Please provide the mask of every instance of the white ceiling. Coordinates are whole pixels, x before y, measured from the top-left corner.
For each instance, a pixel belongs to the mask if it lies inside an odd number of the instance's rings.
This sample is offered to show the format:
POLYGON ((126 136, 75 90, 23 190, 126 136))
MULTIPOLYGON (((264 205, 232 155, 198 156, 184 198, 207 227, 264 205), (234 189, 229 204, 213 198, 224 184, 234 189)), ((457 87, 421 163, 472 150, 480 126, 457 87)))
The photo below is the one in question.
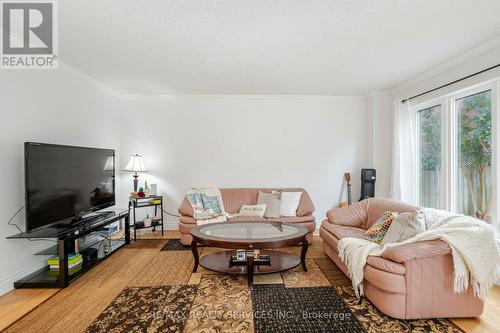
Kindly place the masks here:
POLYGON ((364 94, 374 90, 389 89, 500 35, 500 0, 223 0, 69 0, 59 1, 60 33, 60 55, 62 60, 122 94, 322 94, 331 95, 364 94))

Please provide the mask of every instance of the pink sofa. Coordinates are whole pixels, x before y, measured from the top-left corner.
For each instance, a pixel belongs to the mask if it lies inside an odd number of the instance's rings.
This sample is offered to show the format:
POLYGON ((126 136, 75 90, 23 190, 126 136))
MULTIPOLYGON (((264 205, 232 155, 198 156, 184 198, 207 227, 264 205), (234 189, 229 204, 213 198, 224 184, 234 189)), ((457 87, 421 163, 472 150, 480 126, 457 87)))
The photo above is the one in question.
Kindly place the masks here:
MULTIPOLYGON (((483 302, 473 294, 472 287, 463 293, 457 294, 453 293, 453 265, 450 247, 444 241, 436 240, 404 245, 387 250, 382 257, 368 257, 364 272, 364 294, 380 311, 392 317, 402 319, 414 319, 456 317, 473 317, 481 315, 483 308, 483 302)), ((327 220, 323 221, 320 230, 320 235, 324 242, 324 251, 347 276, 347 268, 338 255, 338 241, 345 237, 361 237, 364 233, 384 211, 411 212, 418 209, 403 203, 381 198, 371 198, 354 204, 346 208, 337 208, 330 210, 327 214, 327 220)))
MULTIPOLYGON (((229 213, 238 213, 243 204, 252 205, 257 204, 258 195, 259 191, 267 192, 276 191, 302 192, 301 198, 296 217, 286 217, 269 219, 256 217, 237 217, 228 219, 228 221, 264 221, 268 220, 279 221, 289 223, 296 223, 304 226, 308 229, 308 233, 306 237, 309 243, 312 243, 312 234, 316 227, 315 218, 312 214, 314 211, 314 206, 307 191, 300 188, 276 189, 241 188, 230 188, 226 189, 220 189, 225 210, 229 213)), ((179 230, 181 234, 181 243, 184 245, 190 245, 192 240, 191 229, 196 226, 196 221, 193 217, 193 209, 185 196, 178 211, 181 215, 179 223, 179 230)))

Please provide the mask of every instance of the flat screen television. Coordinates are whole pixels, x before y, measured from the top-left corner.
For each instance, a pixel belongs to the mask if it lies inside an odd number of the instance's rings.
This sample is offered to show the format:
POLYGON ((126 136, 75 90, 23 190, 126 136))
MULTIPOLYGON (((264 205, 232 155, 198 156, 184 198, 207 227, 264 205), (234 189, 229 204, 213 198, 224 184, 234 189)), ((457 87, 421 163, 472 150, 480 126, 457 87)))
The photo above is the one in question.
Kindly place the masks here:
POLYGON ((83 215, 89 213, 109 207, 115 204, 115 151, 111 149, 104 149, 26 142, 25 147, 25 184, 26 206, 26 231, 30 231, 51 225, 58 224, 69 225, 74 222, 80 220, 83 215))

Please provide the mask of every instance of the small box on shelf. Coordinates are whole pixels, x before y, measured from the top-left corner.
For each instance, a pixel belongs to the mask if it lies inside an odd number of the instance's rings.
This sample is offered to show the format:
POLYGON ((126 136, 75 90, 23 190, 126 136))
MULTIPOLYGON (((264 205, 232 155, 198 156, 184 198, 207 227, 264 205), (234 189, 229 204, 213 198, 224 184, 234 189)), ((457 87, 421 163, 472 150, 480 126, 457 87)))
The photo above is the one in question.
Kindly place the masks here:
POLYGON ((230 259, 230 265, 246 264, 248 256, 249 256, 253 255, 254 261, 254 263, 259 264, 270 264, 270 258, 269 254, 263 254, 258 250, 236 250, 235 254, 232 255, 230 259))

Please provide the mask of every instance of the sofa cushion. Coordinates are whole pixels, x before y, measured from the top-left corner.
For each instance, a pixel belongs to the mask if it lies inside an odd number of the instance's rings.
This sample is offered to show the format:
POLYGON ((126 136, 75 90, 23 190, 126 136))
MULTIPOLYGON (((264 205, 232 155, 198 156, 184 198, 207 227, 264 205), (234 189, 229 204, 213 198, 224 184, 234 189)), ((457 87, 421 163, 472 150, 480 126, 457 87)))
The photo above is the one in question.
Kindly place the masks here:
POLYGON ((295 217, 272 218, 259 217, 237 216, 236 217, 228 218, 228 221, 233 222, 244 222, 259 221, 257 222, 265 221, 274 222, 272 221, 287 223, 307 223, 314 222, 315 220, 313 216, 295 217))
POLYGON ((239 212, 240 208, 244 205, 253 205, 257 203, 258 191, 256 190, 240 188, 234 189, 220 189, 223 201, 224 207, 226 212, 233 214, 239 212))
MULTIPOLYGON (((314 205, 307 191, 303 189, 294 189, 303 192, 302 193, 301 198, 299 204, 296 215, 300 217, 311 215, 315 210, 314 205)), ((288 189, 285 191, 292 191, 293 189, 288 189)))
POLYGON ((414 259, 434 257, 435 256, 442 256, 451 253, 451 249, 447 243, 441 240, 434 240, 430 241, 424 241, 407 244, 402 245, 388 248, 384 251, 383 257, 389 260, 400 263, 410 261, 414 259))
POLYGON ((239 215, 247 217, 251 216, 251 217, 255 216, 260 217, 264 217, 264 216, 267 206, 266 204, 259 204, 255 205, 242 205, 242 206, 239 211, 239 215))
POLYGON ((237 217, 228 218, 227 221, 230 222, 264 222, 268 220, 264 217, 256 216, 235 216, 237 217))
MULTIPOLYGON (((297 192, 302 192, 297 213, 299 217, 310 215, 314 212, 314 206, 308 192, 301 188, 235 188, 222 188, 220 189, 226 213, 238 213, 240 208, 244 204, 252 205, 257 203, 257 200, 259 191, 268 192, 276 191, 297 192)), ((188 216, 193 216, 193 210, 185 196, 178 211, 181 215, 188 216)))
POLYGON ((397 212, 386 211, 377 220, 364 234, 363 238, 374 242, 380 244, 384 238, 384 237, 392 223, 398 214, 397 212))
POLYGON ((195 219, 191 216, 189 216, 181 215, 179 221, 184 224, 192 224, 196 225, 197 224, 196 219, 195 219))
POLYGON ((339 225, 341 225, 362 228, 366 224, 367 216, 367 199, 344 208, 334 208, 327 212, 327 217, 330 222, 339 225))
POLYGON ((420 233, 424 232, 426 227, 423 212, 420 210, 412 213, 401 213, 394 219, 386 233, 380 245, 383 245, 389 243, 399 243, 404 241, 415 236, 420 233))
POLYGON ((387 211, 395 212, 399 213, 408 212, 414 212, 418 210, 418 207, 412 206, 405 203, 385 198, 370 198, 362 201, 362 202, 366 202, 367 216, 366 224, 363 226, 367 229, 374 224, 383 213, 387 211))
POLYGON ((351 237, 360 238, 364 235, 366 230, 359 228, 354 227, 342 226, 330 223, 329 221, 323 221, 322 226, 323 228, 329 232, 334 235, 339 239, 341 239, 345 237, 351 237))
POLYGON ((314 222, 315 220, 314 216, 310 215, 308 215, 306 216, 286 217, 282 217, 278 219, 275 219, 271 218, 267 220, 276 220, 285 223, 299 223, 314 222))
MULTIPOLYGON (((310 223, 315 221, 314 216, 310 216, 298 217, 274 218, 257 217, 239 216, 231 218, 228 218, 228 221, 233 222, 249 222, 276 221, 286 223, 310 223)), ((180 222, 184 224, 190 224, 197 225, 196 221, 193 217, 185 216, 180 216, 180 222)))
POLYGON ((196 227, 196 224, 192 223, 179 223, 179 230, 181 234, 187 233, 190 234, 191 230, 196 227))
MULTIPOLYGON (((243 217, 239 217, 229 218, 228 221, 231 222, 244 222, 246 221, 257 222, 274 221, 290 223, 298 223, 303 226, 306 227, 309 234, 306 237, 311 245, 312 241, 312 234, 316 228, 316 224, 313 216, 298 217, 294 217, 278 219, 269 219, 257 217, 243 217)), ((179 231, 183 234, 189 234, 196 225, 196 220, 192 217, 185 216, 181 216, 179 226, 179 231)), ((184 243, 182 244, 188 245, 188 243, 184 243)))
POLYGON ((406 268, 401 264, 385 259, 381 257, 372 256, 368 256, 367 259, 366 263, 371 266, 380 270, 396 274, 403 275, 405 274, 406 270, 406 268))
POLYGON ((187 216, 192 217, 194 213, 194 211, 191 205, 187 199, 185 195, 178 210, 179 214, 182 216, 187 216))
MULTIPOLYGON (((369 256, 367 258, 367 264, 377 269, 400 275, 404 275, 406 270, 403 265, 381 257, 369 256)), ((322 226, 320 229, 320 235, 324 240, 325 244, 325 248, 330 246, 333 250, 337 260, 341 260, 338 257, 338 242, 339 238, 334 234, 328 230, 332 224, 327 221, 324 221, 322 226)), ((337 231, 337 235, 339 230, 346 229, 346 227, 337 226, 333 225, 337 231)), ((359 233, 363 232, 363 230, 360 230, 359 233)))
POLYGON ((297 210, 299 206, 301 195, 302 197, 302 192, 281 192, 280 212, 280 216, 289 217, 297 216, 297 210))
POLYGON ((366 265, 364 269, 364 279, 370 283, 380 289, 390 292, 395 293, 406 294, 406 284, 405 275, 396 274, 381 270, 370 265, 366 265))
POLYGON ((274 192, 268 193, 260 191, 259 192, 258 197, 257 204, 266 204, 266 210, 264 216, 264 217, 271 218, 279 218, 280 216, 280 206, 281 192, 274 192))

